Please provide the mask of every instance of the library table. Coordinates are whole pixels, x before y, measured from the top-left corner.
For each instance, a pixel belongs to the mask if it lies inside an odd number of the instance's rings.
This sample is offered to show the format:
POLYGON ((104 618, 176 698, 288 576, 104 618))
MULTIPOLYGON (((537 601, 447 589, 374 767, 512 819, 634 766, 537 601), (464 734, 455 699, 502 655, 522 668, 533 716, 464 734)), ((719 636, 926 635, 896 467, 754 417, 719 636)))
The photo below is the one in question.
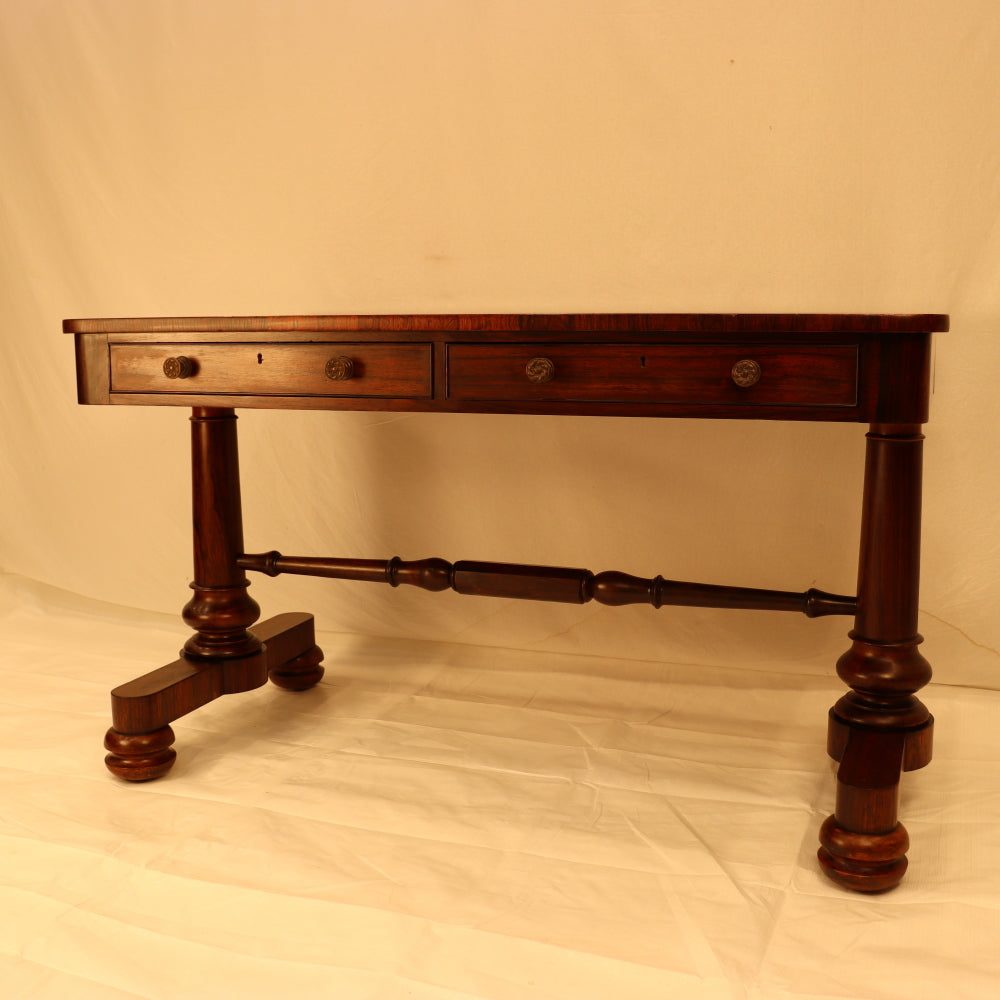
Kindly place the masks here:
POLYGON ((839 766, 835 813, 821 826, 819 859, 823 869, 840 886, 872 893, 894 887, 905 873, 908 835, 896 816, 900 775, 930 762, 933 718, 915 694, 932 676, 917 629, 923 424, 928 416, 931 333, 949 329, 946 315, 591 314, 587 315, 372 315, 66 320, 63 331, 75 335, 79 400, 88 404, 185 406, 191 408, 195 579, 182 618, 193 631, 176 660, 112 691, 112 724, 105 741, 109 771, 131 782, 163 776, 176 758, 170 722, 222 695, 246 691, 270 681, 294 691, 312 687, 324 673, 310 614, 285 613, 258 624, 259 606, 247 593, 247 572, 302 574, 532 600, 741 608, 852 616, 851 646, 837 661, 837 673, 850 689, 829 711, 827 746, 839 766), (861 422, 868 425, 857 595, 779 591, 641 578, 623 572, 470 561, 303 557, 244 552, 235 411, 239 407, 861 422))

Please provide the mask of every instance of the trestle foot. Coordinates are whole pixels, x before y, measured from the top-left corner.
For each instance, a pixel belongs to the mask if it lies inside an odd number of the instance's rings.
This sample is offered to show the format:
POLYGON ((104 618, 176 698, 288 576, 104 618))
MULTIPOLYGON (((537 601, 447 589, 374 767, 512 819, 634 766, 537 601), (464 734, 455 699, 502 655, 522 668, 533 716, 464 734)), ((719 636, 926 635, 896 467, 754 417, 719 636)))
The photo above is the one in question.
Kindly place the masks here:
POLYGON ((313 687, 320 681, 324 674, 324 668, 319 665, 324 655, 321 649, 314 645, 304 653, 280 666, 271 668, 269 672, 269 680, 282 689, 293 691, 303 691, 313 687))
POLYGON ((131 782, 144 782, 163 776, 172 766, 176 758, 176 753, 172 748, 175 737, 170 726, 165 726, 148 733, 138 734, 122 733, 113 728, 109 729, 105 738, 104 745, 109 752, 105 759, 108 770, 117 777, 131 782))
POLYGON ((900 822, 893 829, 883 834, 865 834, 846 830, 838 824, 835 816, 830 816, 821 827, 818 857, 823 870, 838 885, 851 890, 873 893, 886 891, 898 885, 906 871, 908 863, 906 855, 909 845, 908 833, 900 822))
POLYGON ((276 685, 289 690, 305 690, 315 685, 323 675, 323 653, 315 644, 313 617, 302 612, 277 615, 250 630, 261 649, 249 656, 210 660, 197 660, 185 657, 119 687, 112 692, 113 725, 105 738, 106 764, 111 773, 125 780, 139 782, 158 778, 168 771, 177 757, 173 747, 174 735, 169 723, 223 695, 247 691, 265 684, 269 676, 276 685))
POLYGON ((324 668, 319 666, 324 654, 315 643, 314 620, 311 615, 304 613, 286 613, 272 618, 256 626, 251 630, 264 646, 269 678, 276 685, 286 690, 301 691, 315 686, 324 675, 324 668))
POLYGON ((924 766, 930 759, 933 718, 917 726, 893 729, 848 724, 831 711, 828 744, 830 755, 840 762, 837 777, 836 811, 824 823, 820 832, 819 861, 825 874, 842 887, 863 892, 883 892, 899 884, 907 869, 908 833, 897 817, 901 772, 924 766))

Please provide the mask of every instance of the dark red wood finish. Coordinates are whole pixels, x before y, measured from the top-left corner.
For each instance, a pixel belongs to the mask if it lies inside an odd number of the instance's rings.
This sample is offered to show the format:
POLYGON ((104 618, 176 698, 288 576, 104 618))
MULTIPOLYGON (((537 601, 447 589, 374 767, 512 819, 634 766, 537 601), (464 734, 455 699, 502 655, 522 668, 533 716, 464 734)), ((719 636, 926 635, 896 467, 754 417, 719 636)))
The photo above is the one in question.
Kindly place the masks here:
POLYGON ((274 576, 285 574, 317 576, 324 578, 412 585, 432 592, 451 589, 460 594, 582 604, 594 600, 609 607, 649 603, 652 607, 681 606, 797 611, 812 617, 834 614, 855 615, 858 606, 855 598, 810 589, 802 593, 714 585, 665 580, 662 576, 646 579, 611 570, 596 574, 584 569, 469 561, 449 562, 440 558, 406 561, 394 557, 387 560, 333 559, 282 556, 277 550, 265 553, 241 555, 236 562, 241 567, 274 576))
POLYGON ((674 332, 700 335, 762 333, 767 335, 804 332, 820 334, 835 333, 894 335, 947 331, 949 318, 943 314, 687 313, 487 314, 310 315, 110 318, 68 319, 62 324, 65 334, 92 334, 96 333, 175 336, 184 333, 262 333, 275 334, 376 332, 381 333, 431 332, 500 334, 533 332, 559 335, 583 333, 618 334, 674 332))
POLYGON ((929 333, 947 329, 947 317, 935 315, 591 314, 583 315, 500 315, 253 317, 67 320, 63 329, 78 336, 79 401, 89 403, 267 408, 612 415, 855 421, 925 421, 929 333), (323 379, 316 345, 326 345, 331 357, 349 355, 359 371, 346 384, 323 379), (563 365, 546 385, 533 384, 519 370, 526 358, 553 350, 563 365), (759 351, 763 374, 758 385, 742 389, 729 376, 733 363, 753 357, 759 351), (167 348, 194 361, 195 375, 172 381, 161 372, 167 348), (297 392, 289 393, 287 344, 302 348, 297 392), (427 351, 429 387, 415 368, 413 350, 427 351))
POLYGON ((586 314, 576 315, 309 316, 67 320, 63 329, 76 338, 79 400, 86 403, 193 406, 192 430, 195 579, 183 619, 195 630, 178 660, 113 691, 113 726, 106 737, 111 772, 134 782, 159 777, 174 764, 172 721, 215 698, 272 682, 294 691, 311 687, 323 674, 310 615, 287 613, 255 626, 259 610, 248 594, 244 569, 414 585, 428 590, 555 601, 754 608, 855 615, 851 648, 838 660, 837 671, 851 690, 829 712, 828 750, 839 763, 835 812, 822 826, 819 858, 824 871, 845 888, 878 892, 898 884, 905 870, 908 835, 896 816, 900 773, 930 762, 933 719, 915 694, 931 677, 917 631, 922 433, 929 401, 930 335, 948 328, 947 316, 935 315, 586 314), (706 585, 566 568, 489 563, 316 558, 244 553, 234 407, 251 407, 856 421, 869 426, 857 597, 706 585))

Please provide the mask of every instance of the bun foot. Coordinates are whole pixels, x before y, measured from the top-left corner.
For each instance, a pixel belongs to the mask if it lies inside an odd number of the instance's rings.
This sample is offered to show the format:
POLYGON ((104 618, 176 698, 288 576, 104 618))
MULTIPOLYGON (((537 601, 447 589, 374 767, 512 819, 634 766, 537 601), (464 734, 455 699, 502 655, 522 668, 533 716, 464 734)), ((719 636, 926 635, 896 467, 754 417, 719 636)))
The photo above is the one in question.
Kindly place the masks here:
POLYGON ((138 734, 121 733, 113 728, 107 732, 104 744, 109 753, 104 760, 108 770, 117 777, 131 782, 142 782, 161 777, 170 769, 176 758, 176 753, 172 746, 175 736, 169 725, 148 733, 138 734))
POLYGON ((316 685, 324 674, 324 668, 319 665, 324 655, 321 649, 314 645, 298 656, 269 670, 269 678, 276 685, 286 690, 299 691, 306 690, 316 685))
POLYGON ((895 828, 884 834, 856 833, 842 828, 831 815, 824 823, 820 832, 821 849, 817 852, 824 873, 841 887, 856 891, 875 893, 892 889, 900 883, 907 868, 906 852, 909 846, 909 837, 903 825, 898 823, 895 828))

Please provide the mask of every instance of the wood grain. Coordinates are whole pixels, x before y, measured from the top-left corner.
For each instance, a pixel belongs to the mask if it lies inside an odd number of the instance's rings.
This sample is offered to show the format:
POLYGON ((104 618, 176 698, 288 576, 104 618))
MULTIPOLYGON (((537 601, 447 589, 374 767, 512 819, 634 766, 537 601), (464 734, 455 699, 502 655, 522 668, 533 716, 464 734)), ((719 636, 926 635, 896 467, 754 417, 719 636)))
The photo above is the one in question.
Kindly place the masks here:
POLYGON ((852 346, 802 345, 791 344, 679 345, 638 344, 577 346, 556 343, 528 344, 450 344, 448 351, 448 397, 453 400, 532 400, 628 403, 638 402, 724 404, 737 406, 776 405, 854 406, 857 401, 858 349, 852 346), (763 371, 759 382, 748 389, 737 385, 732 378, 733 365, 746 359, 756 361, 763 371), (554 374, 549 382, 535 383, 525 375, 528 362, 540 354, 554 363, 554 374))
POLYGON ((193 406, 192 439, 195 583, 183 617, 195 631, 178 660, 113 692, 113 729, 107 734, 108 768, 127 780, 142 781, 164 774, 175 758, 170 721, 216 697, 272 681, 294 691, 310 687, 323 676, 311 616, 294 613, 254 626, 259 610, 248 594, 244 569, 388 583, 475 595, 576 603, 676 605, 801 611, 808 615, 854 614, 851 646, 838 661, 837 672, 850 689, 829 712, 827 747, 839 764, 835 813, 821 827, 819 859, 824 871, 844 888, 873 892, 896 886, 907 867, 908 834, 897 816, 900 775, 930 762, 934 719, 915 694, 931 679, 917 631, 923 424, 929 415, 931 334, 949 329, 943 314, 609 314, 501 314, 70 319, 62 327, 76 338, 78 398, 88 404, 193 406), (700 584, 572 568, 468 561, 327 559, 244 553, 234 407, 852 421, 869 423, 856 599, 812 590, 802 593, 700 584), (737 385, 733 366, 742 361, 758 379, 737 385), (165 359, 187 357, 169 367, 178 378, 165 377, 165 359))
POLYGON ((644 578, 610 570, 595 574, 585 569, 463 560, 453 563, 440 558, 405 561, 396 556, 386 560, 347 559, 285 556, 274 550, 265 553, 243 554, 236 559, 237 566, 274 577, 282 574, 305 575, 333 579, 386 583, 394 587, 406 584, 434 592, 449 590, 469 595, 581 604, 594 600, 609 607, 648 603, 656 609, 667 605, 678 606, 798 611, 812 617, 834 614, 855 615, 857 608, 856 598, 810 589, 802 593, 665 580, 662 576, 644 578))
POLYGON ((431 346, 427 344, 368 344, 352 342, 333 342, 326 344, 271 344, 267 343, 217 344, 174 342, 169 344, 129 345, 115 344, 110 346, 110 388, 113 393, 171 393, 221 395, 235 392, 262 395, 294 396, 298 395, 421 398, 431 397, 431 346), (164 374, 163 365, 168 358, 180 355, 189 359, 195 369, 190 377, 170 379, 164 374), (347 357, 353 364, 353 376, 341 381, 329 379, 324 368, 333 357, 347 357))
POLYGON ((65 333, 181 333, 189 331, 216 332, 295 332, 308 331, 349 332, 358 330, 393 331, 539 331, 568 333, 586 331, 621 332, 674 332, 685 331, 714 334, 722 332, 811 333, 836 332, 890 334, 947 331, 949 317, 939 314, 783 314, 733 313, 715 314, 693 313, 600 313, 590 314, 446 314, 202 317, 97 318, 63 320, 65 333))

